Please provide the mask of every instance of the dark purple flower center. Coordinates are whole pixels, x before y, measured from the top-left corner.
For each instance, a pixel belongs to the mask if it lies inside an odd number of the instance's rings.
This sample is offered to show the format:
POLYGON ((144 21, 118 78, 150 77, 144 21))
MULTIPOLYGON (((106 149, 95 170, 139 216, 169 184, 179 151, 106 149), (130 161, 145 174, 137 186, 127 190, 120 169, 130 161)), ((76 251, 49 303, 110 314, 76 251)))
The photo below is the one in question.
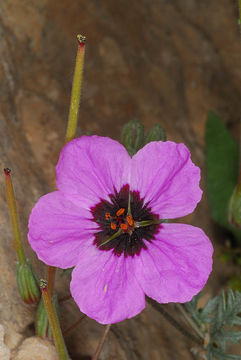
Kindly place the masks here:
POLYGON ((112 250, 115 255, 120 256, 123 252, 125 257, 130 256, 139 255, 142 249, 147 249, 147 247, 143 240, 150 242, 155 239, 155 235, 161 226, 160 224, 155 224, 145 225, 159 220, 158 216, 152 213, 148 203, 144 204, 144 199, 141 199, 138 191, 129 191, 129 185, 124 185, 118 193, 115 189, 114 194, 109 195, 111 201, 102 200, 95 206, 91 210, 93 217, 93 221, 99 224, 99 230, 95 234, 94 244, 102 251, 112 250), (111 240, 105 241, 114 236, 116 237, 111 240), (144 227, 144 222, 146 222, 144 227))

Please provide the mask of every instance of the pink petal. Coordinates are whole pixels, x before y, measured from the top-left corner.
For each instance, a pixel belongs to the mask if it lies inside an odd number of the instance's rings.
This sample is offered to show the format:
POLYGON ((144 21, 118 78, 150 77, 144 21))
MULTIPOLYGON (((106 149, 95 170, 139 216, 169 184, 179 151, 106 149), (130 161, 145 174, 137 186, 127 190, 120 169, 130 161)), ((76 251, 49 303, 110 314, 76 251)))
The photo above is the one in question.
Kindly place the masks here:
POLYGON ((117 257, 109 251, 105 252, 92 247, 92 248, 82 252, 77 265, 72 274, 71 289, 71 293, 79 307, 81 311, 102 324, 107 324, 119 322, 127 318, 131 318, 141 312, 145 306, 145 297, 143 291, 135 279, 132 258, 124 258, 124 256, 117 257))
POLYGON ((140 252, 140 256, 135 258, 135 271, 136 277, 144 292, 150 297, 161 303, 176 302, 185 302, 190 301, 192 297, 200 291, 204 286, 212 269, 212 258, 213 248, 209 239, 201 229, 189 225, 179 224, 163 224, 156 239, 151 244, 147 244, 148 249, 140 252))
POLYGON ((145 202, 149 202, 153 212, 157 214, 164 219, 180 217, 188 214, 192 212, 201 198, 202 192, 199 187, 200 173, 200 169, 193 164, 190 158, 190 152, 184 144, 177 144, 171 141, 163 142, 152 142, 148 144, 137 153, 131 160, 131 190, 136 190, 140 192, 140 196, 145 199, 145 202))
POLYGON ((29 230, 28 237, 31 247, 37 254, 38 258, 47 264, 62 268, 68 268, 77 264, 79 251, 85 246, 92 244, 94 229, 99 226, 93 222, 89 220, 92 216, 88 211, 80 208, 75 205, 62 196, 60 192, 56 191, 41 197, 32 210, 29 220, 29 230))
POLYGON ((74 202, 88 208, 98 203, 100 198, 108 200, 108 195, 113 194, 114 186, 118 192, 121 187, 129 182, 130 164, 130 157, 124 147, 116 141, 106 137, 92 136, 83 136, 72 141, 65 146, 62 151, 56 169, 56 183, 59 190, 60 190, 74 202))

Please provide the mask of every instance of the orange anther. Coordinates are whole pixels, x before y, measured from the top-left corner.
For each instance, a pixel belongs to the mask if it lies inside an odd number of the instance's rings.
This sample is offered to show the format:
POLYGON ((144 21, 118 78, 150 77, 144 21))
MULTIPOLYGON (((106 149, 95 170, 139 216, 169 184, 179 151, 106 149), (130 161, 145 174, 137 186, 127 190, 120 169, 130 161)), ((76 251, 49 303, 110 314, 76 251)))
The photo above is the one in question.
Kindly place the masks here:
POLYGON ((110 213, 106 213, 105 216, 105 217, 108 221, 110 218, 110 213))
POLYGON ((111 223, 111 229, 115 230, 117 227, 118 226, 114 223, 111 223))
POLYGON ((122 230, 127 230, 128 229, 128 225, 124 223, 123 222, 120 226, 122 230))
POLYGON ((117 216, 121 216, 125 211, 125 210, 126 209, 123 208, 119 209, 116 213, 117 216))
POLYGON ((128 215, 127 217, 127 221, 130 227, 131 226, 132 227, 134 223, 133 219, 131 215, 128 215))

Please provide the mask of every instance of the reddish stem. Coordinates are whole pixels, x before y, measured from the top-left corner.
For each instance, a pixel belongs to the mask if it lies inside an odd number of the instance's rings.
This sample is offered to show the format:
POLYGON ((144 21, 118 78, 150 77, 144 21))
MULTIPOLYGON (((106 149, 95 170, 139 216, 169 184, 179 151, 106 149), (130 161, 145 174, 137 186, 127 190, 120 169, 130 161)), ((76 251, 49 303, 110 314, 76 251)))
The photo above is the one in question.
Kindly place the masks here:
POLYGON ((100 354, 105 340, 110 329, 111 325, 112 324, 107 324, 109 325, 106 325, 104 330, 100 339, 100 341, 94 354, 92 358, 92 360, 98 360, 100 354))
POLYGON ((63 331, 63 335, 67 336, 65 335, 67 334, 77 327, 82 321, 85 317, 86 319, 86 315, 85 314, 81 316, 78 320, 65 330, 63 331))

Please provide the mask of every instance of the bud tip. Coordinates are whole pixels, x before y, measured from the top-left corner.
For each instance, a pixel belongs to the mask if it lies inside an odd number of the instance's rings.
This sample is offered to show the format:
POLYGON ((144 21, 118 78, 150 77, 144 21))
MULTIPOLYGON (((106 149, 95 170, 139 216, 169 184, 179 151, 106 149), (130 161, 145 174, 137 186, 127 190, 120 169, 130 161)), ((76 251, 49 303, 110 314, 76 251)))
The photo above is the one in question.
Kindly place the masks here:
POLYGON ((78 34, 77 37, 77 39, 80 45, 84 46, 86 41, 86 37, 83 35, 78 34))
POLYGON ((6 176, 9 176, 11 172, 11 169, 7 168, 4 168, 4 172, 6 176))
POLYGON ((45 290, 47 288, 48 284, 48 282, 46 280, 42 279, 39 280, 39 285, 41 289, 41 290, 45 290))

